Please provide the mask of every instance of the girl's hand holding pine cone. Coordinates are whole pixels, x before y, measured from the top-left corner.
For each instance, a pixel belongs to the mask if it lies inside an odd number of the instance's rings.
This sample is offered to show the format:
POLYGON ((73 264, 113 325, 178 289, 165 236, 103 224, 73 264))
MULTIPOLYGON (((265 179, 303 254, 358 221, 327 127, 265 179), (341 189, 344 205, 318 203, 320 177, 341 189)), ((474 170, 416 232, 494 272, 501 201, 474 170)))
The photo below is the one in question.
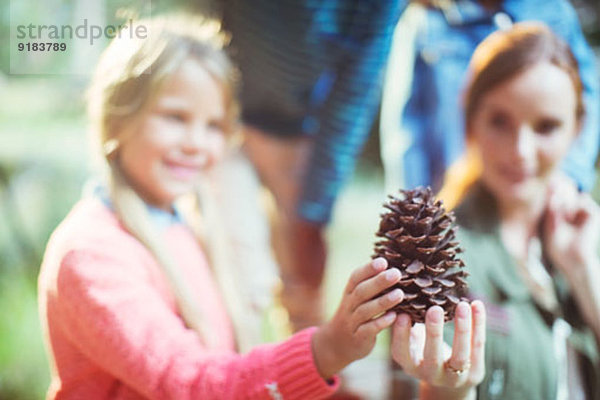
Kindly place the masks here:
POLYGON ((333 318, 318 329, 314 334, 312 344, 315 363, 321 375, 326 379, 331 378, 335 373, 354 361, 364 357, 371 352, 375 344, 377 334, 394 323, 396 316, 395 311, 388 311, 403 300, 404 294, 401 289, 395 289, 385 294, 381 294, 401 279, 400 271, 393 269, 387 270, 387 261, 382 258, 377 258, 368 264, 355 270, 350 277, 343 294, 341 302, 333 318))

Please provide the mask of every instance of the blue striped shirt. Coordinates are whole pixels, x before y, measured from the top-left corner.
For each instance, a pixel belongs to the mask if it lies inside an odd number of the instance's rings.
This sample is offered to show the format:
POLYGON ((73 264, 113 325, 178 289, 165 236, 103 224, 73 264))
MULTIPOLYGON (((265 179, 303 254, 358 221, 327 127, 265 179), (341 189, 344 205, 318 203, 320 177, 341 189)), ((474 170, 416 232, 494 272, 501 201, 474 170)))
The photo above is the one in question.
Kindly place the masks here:
POLYGON ((282 136, 313 136, 315 142, 298 207, 298 213, 310 222, 326 223, 330 218, 334 202, 343 184, 352 173, 356 159, 366 140, 378 108, 384 68, 389 53, 392 35, 399 17, 406 4, 406 0, 222 0, 225 26, 232 34, 233 56, 242 72, 243 82, 241 93, 242 115, 244 122, 272 134, 282 136))

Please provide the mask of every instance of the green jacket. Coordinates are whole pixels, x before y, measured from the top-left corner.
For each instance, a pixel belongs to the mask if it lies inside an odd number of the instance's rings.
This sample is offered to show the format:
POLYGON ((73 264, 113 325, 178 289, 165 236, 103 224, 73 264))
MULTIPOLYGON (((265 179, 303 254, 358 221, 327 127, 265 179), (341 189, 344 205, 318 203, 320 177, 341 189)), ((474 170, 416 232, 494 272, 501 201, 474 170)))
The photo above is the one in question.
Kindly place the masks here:
POLYGON ((494 199, 481 185, 475 185, 456 210, 457 222, 460 228, 457 235, 462 247, 466 251, 462 256, 470 275, 468 279, 470 296, 484 300, 488 316, 486 350, 486 376, 478 391, 478 399, 556 400, 557 380, 557 364, 554 356, 552 334, 552 324, 555 318, 561 317, 573 327, 569 342, 577 351, 588 399, 600 400, 600 362, 599 347, 591 330, 585 326, 563 277, 554 270, 553 275, 561 310, 551 315, 536 305, 519 275, 515 261, 507 251, 500 239, 499 226, 494 199))

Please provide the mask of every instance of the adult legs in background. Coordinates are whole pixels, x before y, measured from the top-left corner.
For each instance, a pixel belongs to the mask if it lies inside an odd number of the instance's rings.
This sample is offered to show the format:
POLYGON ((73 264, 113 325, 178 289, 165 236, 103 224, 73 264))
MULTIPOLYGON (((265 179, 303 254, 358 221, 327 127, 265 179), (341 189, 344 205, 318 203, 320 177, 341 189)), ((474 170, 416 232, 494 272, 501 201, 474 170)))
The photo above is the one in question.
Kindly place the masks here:
POLYGON ((246 127, 244 148, 248 157, 256 169, 261 180, 271 193, 275 201, 275 209, 272 216, 272 241, 276 259, 279 265, 282 283, 281 302, 288 311, 292 330, 296 331, 309 326, 321 324, 323 318, 323 303, 322 284, 324 273, 326 254, 326 248, 323 225, 312 223, 299 217, 296 212, 296 206, 307 165, 312 144, 311 139, 304 137, 283 138, 270 135, 251 127, 246 127))

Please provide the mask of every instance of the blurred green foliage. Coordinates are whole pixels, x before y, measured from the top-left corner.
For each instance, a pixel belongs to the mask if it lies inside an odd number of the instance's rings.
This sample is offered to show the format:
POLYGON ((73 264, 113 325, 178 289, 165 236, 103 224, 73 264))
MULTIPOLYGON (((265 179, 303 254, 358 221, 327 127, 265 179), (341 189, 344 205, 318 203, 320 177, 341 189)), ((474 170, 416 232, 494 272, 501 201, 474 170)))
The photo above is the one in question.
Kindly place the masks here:
POLYGON ((31 279, 30 275, 21 273, 18 268, 14 271, 6 272, 0 275, 0 306, 3 311, 0 315, 0 399, 4 400, 35 399, 43 398, 49 382, 48 365, 41 339, 41 330, 37 312, 37 301, 35 280, 31 279))
POLYGON ((49 373, 37 311, 36 278, 45 245, 51 232, 65 215, 79 194, 87 169, 85 161, 85 127, 78 85, 68 85, 63 80, 32 78, 3 81, 0 102, 0 222, 0 307, 3 311, 0 315, 0 399, 32 399, 43 398, 49 382, 49 373))

